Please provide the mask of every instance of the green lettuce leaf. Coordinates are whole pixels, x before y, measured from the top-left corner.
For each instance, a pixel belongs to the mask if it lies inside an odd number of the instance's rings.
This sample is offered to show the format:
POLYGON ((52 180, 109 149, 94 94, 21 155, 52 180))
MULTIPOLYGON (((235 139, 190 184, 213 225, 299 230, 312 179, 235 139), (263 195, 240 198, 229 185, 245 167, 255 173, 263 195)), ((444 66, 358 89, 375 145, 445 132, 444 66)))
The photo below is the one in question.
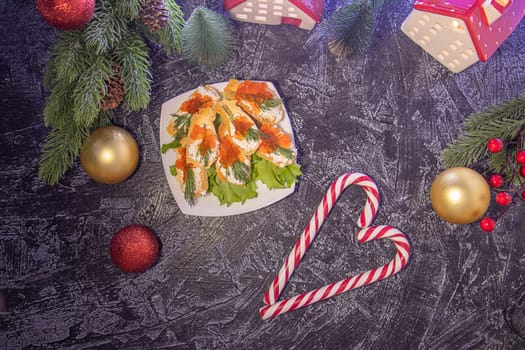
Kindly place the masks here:
POLYGON ((291 187, 293 183, 298 182, 297 177, 301 176, 302 173, 299 165, 295 163, 282 168, 256 155, 254 155, 252 159, 253 170, 252 171, 252 180, 259 180, 265 184, 270 189, 287 188, 291 187))
POLYGON ((251 180, 247 184, 242 186, 229 183, 229 182, 220 180, 217 176, 216 168, 213 166, 208 169, 208 177, 209 185, 208 192, 210 192, 218 198, 221 205, 225 204, 229 206, 233 203, 237 202, 244 203, 248 199, 255 198, 257 195, 257 189, 255 183, 255 181, 251 180))

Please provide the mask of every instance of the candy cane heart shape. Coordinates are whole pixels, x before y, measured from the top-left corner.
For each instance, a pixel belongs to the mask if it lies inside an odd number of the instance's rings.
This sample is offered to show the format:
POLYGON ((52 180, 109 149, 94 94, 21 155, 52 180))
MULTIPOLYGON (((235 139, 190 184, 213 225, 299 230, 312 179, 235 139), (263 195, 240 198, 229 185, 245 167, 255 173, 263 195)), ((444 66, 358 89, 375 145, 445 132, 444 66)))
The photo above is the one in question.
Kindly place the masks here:
POLYGON ((382 280, 396 274, 406 266, 411 252, 411 248, 408 240, 405 234, 396 228, 390 226, 382 225, 365 228, 357 232, 357 239, 359 243, 385 238, 390 239, 396 246, 397 252, 394 258, 388 263, 382 266, 328 285, 278 302, 272 305, 266 305, 259 310, 260 315, 264 320, 329 298, 336 295, 382 280))
POLYGON ((266 292, 263 299, 264 303, 270 305, 275 303, 295 269, 298 265, 317 234, 322 224, 325 220, 339 197, 348 186, 353 185, 361 186, 367 195, 367 199, 364 207, 359 216, 357 223, 359 227, 364 228, 370 226, 374 219, 378 210, 380 199, 379 191, 374 181, 368 176, 364 174, 348 172, 335 180, 330 186, 310 221, 306 227, 275 278, 270 287, 266 292))

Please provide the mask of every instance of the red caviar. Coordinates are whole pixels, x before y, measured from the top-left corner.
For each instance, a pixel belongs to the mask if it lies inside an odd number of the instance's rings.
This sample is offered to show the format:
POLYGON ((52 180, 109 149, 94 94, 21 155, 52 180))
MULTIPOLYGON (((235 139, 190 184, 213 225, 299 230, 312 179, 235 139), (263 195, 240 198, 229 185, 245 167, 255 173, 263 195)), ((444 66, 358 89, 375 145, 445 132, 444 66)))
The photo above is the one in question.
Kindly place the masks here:
POLYGON ((175 163, 175 167, 183 172, 183 181, 186 181, 187 177, 187 170, 189 167, 186 160, 186 148, 184 147, 180 147, 176 149, 179 154, 179 156, 175 163))
POLYGON ((264 133, 266 137, 262 137, 262 142, 259 148, 260 151, 267 154, 272 153, 279 147, 287 149, 291 147, 291 141, 290 137, 281 130, 277 128, 267 124, 260 125, 260 131, 264 133))
POLYGON ((216 136, 206 128, 198 125, 193 127, 191 132, 189 136, 191 140, 201 139, 202 141, 199 146, 199 151, 201 155, 205 155, 208 150, 215 148, 217 141, 216 136))
POLYGON ((247 131, 254 125, 251 121, 246 118, 242 117, 237 117, 233 122, 233 124, 235 128, 235 138, 240 139, 244 138, 247 133, 247 131))
POLYGON ((204 108, 213 106, 213 100, 209 96, 203 95, 199 93, 195 93, 181 105, 180 109, 182 112, 186 112, 190 114, 194 114, 198 112, 204 108))
POLYGON ((256 82, 247 80, 240 84, 237 90, 236 97, 238 101, 244 99, 250 101, 256 102, 258 105, 265 101, 273 98, 273 95, 264 82, 256 82))
POLYGON ((230 137, 226 137, 221 140, 219 147, 219 153, 218 157, 223 167, 227 168, 232 166, 236 161, 242 161, 244 157, 242 153, 238 147, 233 143, 230 137))

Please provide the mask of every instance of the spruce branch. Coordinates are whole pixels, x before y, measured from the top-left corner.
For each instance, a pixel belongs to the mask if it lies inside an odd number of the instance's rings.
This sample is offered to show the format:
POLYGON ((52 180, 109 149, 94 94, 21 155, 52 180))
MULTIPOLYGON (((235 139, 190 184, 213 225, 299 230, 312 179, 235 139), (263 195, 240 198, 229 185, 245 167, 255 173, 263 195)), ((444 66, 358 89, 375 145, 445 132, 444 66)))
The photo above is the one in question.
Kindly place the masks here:
POLYGON ((110 56, 97 56, 89 68, 84 71, 77 81, 72 95, 74 112, 73 118, 76 124, 91 126, 98 115, 100 111, 100 103, 107 89, 105 81, 109 79, 113 73, 110 56))
POLYGON ((175 1, 171 0, 165 0, 168 9, 169 15, 169 20, 167 25, 159 31, 157 35, 158 39, 157 41, 161 44, 168 54, 175 54, 180 53, 182 46, 182 31, 185 23, 182 10, 175 1))
POLYGON ((52 48, 51 55, 53 59, 53 64, 48 65, 47 79, 49 84, 62 83, 67 85, 72 83, 75 81, 85 68, 86 59, 84 59, 85 49, 83 42, 83 32, 81 31, 60 32, 58 38, 52 48))
POLYGON ((99 55, 109 52, 113 46, 121 40, 124 33, 127 29, 127 23, 126 18, 119 15, 115 10, 111 2, 109 1, 99 1, 97 5, 93 18, 90 21, 85 30, 85 41, 88 46, 94 49, 95 53, 99 55))
MULTIPOLYGON (((151 65, 147 46, 142 35, 137 32, 139 12, 147 0, 98 0, 93 18, 83 29, 59 33, 51 52, 51 59, 47 65, 44 80, 51 93, 46 102, 44 110, 44 125, 53 127, 41 151, 39 178, 51 184, 56 183, 78 155, 83 141, 91 129, 109 124, 111 119, 111 113, 101 111, 101 102, 110 92, 107 83, 113 75, 112 63, 120 65, 120 77, 124 91, 125 105, 126 109, 137 110, 146 108, 150 100, 151 80, 151 65)), ((179 6, 172 0, 165 0, 170 14, 169 23, 164 29, 147 37, 162 45, 170 54, 180 50, 182 39, 183 15, 179 6)))
MULTIPOLYGON (((472 114, 465 119, 463 133, 454 141, 448 145, 441 155, 441 160, 444 167, 453 167, 460 166, 467 167, 476 163, 489 156, 489 153, 486 147, 487 142, 492 138, 499 138, 506 142, 514 140, 525 126, 525 94, 520 97, 500 104, 483 111, 472 114)), ((489 166, 492 171, 498 172, 502 170, 504 162, 497 157, 489 161, 489 166)))
POLYGON ((90 129, 86 127, 79 127, 73 123, 69 123, 60 128, 55 128, 47 135, 41 154, 39 172, 39 178, 50 184, 56 184, 66 171, 73 165, 74 161, 79 155, 82 144, 87 137, 90 129))
POLYGON ((192 13, 183 29, 182 34, 183 52, 187 58, 199 64, 210 66, 216 66, 224 62, 233 55, 233 51, 235 44, 235 39, 231 25, 224 17, 209 9, 202 7, 197 7, 192 13))
POLYGON ((124 1, 118 1, 114 4, 115 8, 114 12, 118 16, 124 18, 128 20, 133 20, 138 17, 141 6, 144 4, 145 0, 126 0, 124 1))
POLYGON ((146 108, 150 100, 151 78, 150 68, 151 64, 147 46, 140 34, 133 30, 130 30, 116 48, 114 52, 115 60, 121 67, 121 78, 123 83, 125 94, 125 103, 126 107, 132 110, 138 110, 146 108))
POLYGON ((64 125, 70 123, 70 121, 73 109, 72 100, 72 92, 75 84, 67 84, 63 81, 62 83, 58 83, 54 86, 52 91, 46 102, 44 109, 44 123, 46 127, 50 126, 58 128, 64 127, 64 125))

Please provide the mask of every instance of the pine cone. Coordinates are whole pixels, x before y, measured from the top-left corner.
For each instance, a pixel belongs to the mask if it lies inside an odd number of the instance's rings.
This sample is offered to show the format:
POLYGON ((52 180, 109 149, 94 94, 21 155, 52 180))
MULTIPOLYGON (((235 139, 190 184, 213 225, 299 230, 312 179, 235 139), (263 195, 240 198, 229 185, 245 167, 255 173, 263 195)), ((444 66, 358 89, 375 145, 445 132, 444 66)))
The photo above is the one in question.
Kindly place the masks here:
POLYGON ((169 13, 164 0, 147 0, 142 6, 139 15, 139 17, 144 25, 148 27, 149 31, 153 33, 158 31, 166 26, 169 20, 169 13))
POLYGON ((124 91, 122 83, 120 77, 120 67, 114 63, 113 68, 114 74, 106 83, 107 89, 107 93, 103 97, 101 104, 101 110, 105 111, 117 108, 123 102, 124 98, 124 91))

